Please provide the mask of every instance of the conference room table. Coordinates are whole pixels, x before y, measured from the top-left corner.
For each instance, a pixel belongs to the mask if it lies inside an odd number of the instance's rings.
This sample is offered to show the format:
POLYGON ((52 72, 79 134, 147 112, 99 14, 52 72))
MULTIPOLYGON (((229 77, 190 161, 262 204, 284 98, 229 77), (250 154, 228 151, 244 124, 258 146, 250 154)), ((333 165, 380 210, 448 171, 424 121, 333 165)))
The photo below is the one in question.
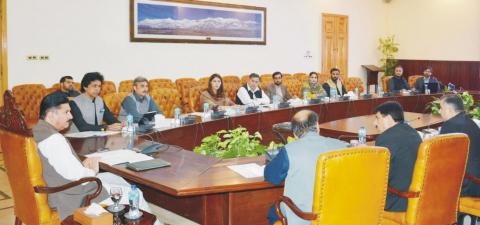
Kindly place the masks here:
MULTIPOLYGON (((386 101, 398 101, 407 112, 424 113, 426 104, 432 101, 434 96, 439 97, 439 95, 398 96, 347 101, 339 101, 272 110, 214 120, 183 126, 155 131, 138 137, 137 143, 150 139, 166 144, 155 156, 171 163, 170 167, 138 172, 127 169, 125 165, 117 165, 111 166, 101 163, 101 169, 124 177, 127 181, 137 184, 144 194, 147 201, 201 224, 216 225, 228 224, 233 225, 263 225, 268 224, 267 214, 269 208, 283 192, 283 185, 275 186, 264 181, 264 177, 245 178, 228 168, 228 166, 250 163, 261 165, 266 164, 264 156, 230 159, 221 159, 197 154, 191 151, 196 146, 200 145, 202 138, 224 129, 231 129, 241 126, 246 128, 251 132, 259 131, 263 137, 262 143, 266 144, 275 139, 272 133, 272 125, 283 122, 290 121, 292 116, 299 110, 306 109, 315 111, 319 116, 320 123, 326 122, 373 114, 374 107, 386 101)), ((119 134, 105 137, 79 138, 70 138, 73 147, 79 155, 85 155, 104 148, 113 149, 125 148, 128 140, 119 134)), ((441 125, 438 118, 434 118, 429 115, 413 114, 412 123, 418 123, 418 128, 441 125), (415 119, 417 115, 426 118, 422 119, 415 119)), ((341 127, 337 127, 340 132, 333 135, 358 130, 355 126, 351 126, 343 132, 341 127)), ((358 118, 344 123, 358 123, 358 118)), ((363 121, 372 120, 368 116, 363 121)), ((367 130, 374 132, 372 127, 367 130)), ((478 99, 478 93, 473 94, 478 99)))

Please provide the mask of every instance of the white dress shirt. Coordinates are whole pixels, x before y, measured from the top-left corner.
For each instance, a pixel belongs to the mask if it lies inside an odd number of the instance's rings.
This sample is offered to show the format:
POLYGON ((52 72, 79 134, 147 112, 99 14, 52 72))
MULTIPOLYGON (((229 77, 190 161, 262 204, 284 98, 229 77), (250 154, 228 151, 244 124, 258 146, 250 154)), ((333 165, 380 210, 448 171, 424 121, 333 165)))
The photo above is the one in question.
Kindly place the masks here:
POLYGON ((253 105, 255 106, 264 104, 268 104, 270 103, 270 99, 269 98, 265 93, 265 92, 257 87, 255 90, 251 90, 248 84, 245 86, 248 88, 243 87, 243 86, 239 88, 238 93, 237 91, 237 96, 241 101, 244 105, 253 105), (249 93, 248 95, 248 91, 252 91, 250 92, 254 93, 259 90, 262 92, 262 98, 256 98, 255 94, 253 95, 253 99, 251 99, 249 93))

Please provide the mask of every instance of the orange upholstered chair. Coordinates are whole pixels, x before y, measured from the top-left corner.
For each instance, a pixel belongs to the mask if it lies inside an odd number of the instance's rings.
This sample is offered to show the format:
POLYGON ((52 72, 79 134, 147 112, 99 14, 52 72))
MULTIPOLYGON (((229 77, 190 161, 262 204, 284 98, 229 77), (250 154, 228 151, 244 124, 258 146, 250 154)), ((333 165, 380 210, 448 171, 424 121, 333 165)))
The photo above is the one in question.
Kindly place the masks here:
POLYGON ((381 218, 385 204, 388 180, 390 154, 386 148, 372 147, 366 147, 362 148, 354 148, 338 150, 320 154, 317 163, 314 187, 312 212, 302 212, 289 197, 283 196, 275 203, 277 215, 279 215, 282 224, 287 225, 288 221, 282 214, 280 207, 281 202, 285 203, 296 215, 306 220, 312 220, 311 225, 347 225, 358 224, 373 225, 380 224, 381 218))
POLYGON ((240 82, 240 78, 238 76, 232 75, 228 75, 226 76, 222 76, 222 78, 225 84, 226 83, 234 83, 241 84, 240 82))
POLYGON ((15 225, 26 224, 53 225, 60 225, 60 220, 57 212, 49 207, 47 199, 47 194, 62 191, 86 182, 94 181, 98 184, 96 192, 86 198, 86 205, 89 205, 90 201, 100 193, 102 187, 101 182, 98 178, 94 177, 85 178, 57 187, 47 187, 42 174, 42 167, 41 160, 37 151, 36 144, 32 137, 31 131, 26 126, 26 122, 21 113, 16 107, 12 95, 7 91, 4 96, 5 101, 5 105, 0 111, 0 129, 1 147, 3 151, 3 157, 8 178, 13 195, 14 205, 14 213, 16 217, 15 225))
MULTIPOLYGON (((80 85, 81 87, 80 83, 76 82, 74 82, 73 85, 75 90, 80 91, 80 85)), ((55 83, 55 84, 50 87, 54 89, 56 90, 59 90, 60 89, 60 85, 59 83, 55 83)))
POLYGON ((382 76, 381 81, 382 81, 383 91, 385 92, 389 92, 388 83, 388 81, 393 77, 391 76, 384 76, 386 75, 382 76))
POLYGON ((330 74, 318 73, 318 82, 319 84, 323 84, 325 82, 329 79, 330 79, 331 75, 330 74))
POLYGON ((202 85, 203 86, 208 86, 208 83, 209 77, 201 77, 203 78, 199 78, 198 80, 202 85))
POLYGON ((189 112, 199 112, 203 111, 202 103, 200 101, 200 96, 202 91, 206 89, 201 86, 197 86, 190 89, 189 90, 189 99, 188 97, 189 103, 189 112))
POLYGON ((181 79, 186 79, 179 82, 176 81, 177 86, 177 90, 178 90, 181 97, 182 105, 181 109, 185 111, 183 112, 187 112, 190 110, 189 105, 189 89, 194 88, 192 87, 202 86, 202 84, 192 78, 183 78, 181 79))
POLYGON ((176 88, 176 86, 172 81, 171 79, 166 79, 160 78, 162 79, 155 79, 149 80, 149 91, 153 91, 160 88, 176 88))
POLYGON ((132 92, 121 92, 117 93, 110 93, 102 97, 105 103, 109 110, 113 113, 115 117, 118 117, 120 112, 121 106, 121 104, 126 96, 127 96, 132 92))
POLYGON ((241 85, 243 85, 247 83, 249 79, 249 75, 245 75, 241 77, 241 85))
MULTIPOLYGON (((480 197, 461 197, 460 199, 459 212, 464 213, 462 214, 467 214, 473 217, 472 221, 473 221, 477 220, 480 216, 480 197)), ((476 177, 472 177, 469 175, 465 177, 467 178, 465 179, 469 179, 478 184, 480 184, 480 178, 476 177)))
POLYGON ((408 198, 408 207, 406 212, 385 212, 382 225, 426 225, 443 224, 447 225, 456 224, 457 220, 457 213, 462 182, 464 177, 469 146, 469 138, 464 134, 449 134, 447 135, 440 135, 426 140, 420 145, 417 158, 415 165, 411 184, 409 188, 409 192, 402 192, 389 188, 389 192, 404 198, 408 198))
POLYGON ((116 87, 114 82, 110 81, 104 81, 102 85, 101 90, 99 95, 101 96, 105 96, 107 94, 112 93, 116 93, 116 87))
POLYGON ((300 95, 301 97, 302 93, 303 83, 294 79, 286 79, 283 83, 287 88, 288 91, 290 95, 299 97, 300 95))
POLYGON ((236 97, 238 89, 240 88, 240 83, 229 82, 224 84, 224 92, 227 97, 234 102, 235 102, 236 97))
POLYGON ((27 84, 23 85, 14 86, 12 90, 15 98, 16 104, 20 110, 24 113, 26 119, 29 124, 35 124, 39 117, 39 110, 41 101, 43 97, 47 94, 47 90, 44 85, 40 84, 27 84))
POLYGON ((415 86, 417 79, 421 78, 424 76, 422 75, 412 75, 408 77, 408 83, 410 88, 415 88, 415 86))
POLYGON ((181 103, 180 96, 177 89, 173 88, 161 88, 150 92, 150 95, 162 111, 165 117, 172 118, 174 114, 174 110, 177 106, 181 108, 181 103))
POLYGON ((345 87, 347 92, 350 91, 354 91, 356 87, 357 89, 358 87, 359 93, 361 93, 365 90, 364 89, 363 83, 361 79, 357 77, 349 77, 345 82, 345 87))
POLYGON ((305 83, 308 79, 308 74, 304 73, 296 73, 292 75, 294 76, 293 77, 298 80, 302 83, 305 83))
POLYGON ((119 83, 118 93, 119 92, 132 92, 133 88, 133 80, 124 80, 119 83))

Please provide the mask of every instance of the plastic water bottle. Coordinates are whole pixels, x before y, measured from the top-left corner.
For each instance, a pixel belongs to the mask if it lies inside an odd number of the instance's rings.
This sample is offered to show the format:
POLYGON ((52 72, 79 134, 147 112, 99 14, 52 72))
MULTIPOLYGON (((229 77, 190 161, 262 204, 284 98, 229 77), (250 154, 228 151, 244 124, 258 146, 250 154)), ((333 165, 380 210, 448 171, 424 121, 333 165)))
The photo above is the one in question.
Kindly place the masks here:
POLYGON ((206 101, 203 105, 203 115, 204 119, 206 119, 208 115, 209 107, 209 105, 206 101))
POLYGON ((356 96, 358 97, 359 95, 359 91, 358 87, 355 87, 354 91, 356 96))
POLYGON ((179 125, 180 123, 180 117, 181 111, 179 107, 176 107, 174 111, 174 122, 175 126, 179 125))
POLYGON ((303 94, 303 98, 304 104, 308 104, 308 91, 304 91, 303 94))
POLYGON ((361 126, 363 127, 360 127, 358 134, 359 138, 359 144, 365 144, 366 142, 366 131, 365 127, 361 126))
POLYGON ((424 85, 424 92, 425 94, 429 94, 428 84, 426 82, 424 85))
POLYGON ((128 114, 127 117, 127 132, 130 133, 134 133, 135 131, 135 129, 133 121, 133 116, 130 114, 128 114))
POLYGON ((127 135, 128 140, 127 145, 127 149, 132 150, 133 150, 133 149, 135 145, 135 134, 132 132, 128 132, 127 135))
POLYGON ((378 88, 378 96, 383 96, 383 91, 382 86, 379 85, 378 88))
POLYGON ((330 99, 335 99, 337 94, 337 91, 336 90, 331 88, 330 91, 330 99))
POLYGON ((139 201, 140 193, 136 186, 137 185, 131 185, 131 190, 128 194, 129 204, 130 208, 129 215, 130 218, 137 218, 140 216, 139 205, 139 201))

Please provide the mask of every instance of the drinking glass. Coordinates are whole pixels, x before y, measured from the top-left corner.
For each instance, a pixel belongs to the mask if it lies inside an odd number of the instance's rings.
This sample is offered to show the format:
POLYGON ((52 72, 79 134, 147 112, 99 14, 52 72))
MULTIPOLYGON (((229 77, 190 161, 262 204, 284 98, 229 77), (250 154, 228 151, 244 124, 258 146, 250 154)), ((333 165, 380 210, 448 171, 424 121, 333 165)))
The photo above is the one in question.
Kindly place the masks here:
POLYGON ((110 197, 111 199, 114 203, 114 205, 109 206, 107 209, 111 212, 119 212, 123 210, 124 208, 124 206, 123 205, 119 205, 120 200, 122 196, 122 189, 119 187, 111 187, 110 190, 110 197))

